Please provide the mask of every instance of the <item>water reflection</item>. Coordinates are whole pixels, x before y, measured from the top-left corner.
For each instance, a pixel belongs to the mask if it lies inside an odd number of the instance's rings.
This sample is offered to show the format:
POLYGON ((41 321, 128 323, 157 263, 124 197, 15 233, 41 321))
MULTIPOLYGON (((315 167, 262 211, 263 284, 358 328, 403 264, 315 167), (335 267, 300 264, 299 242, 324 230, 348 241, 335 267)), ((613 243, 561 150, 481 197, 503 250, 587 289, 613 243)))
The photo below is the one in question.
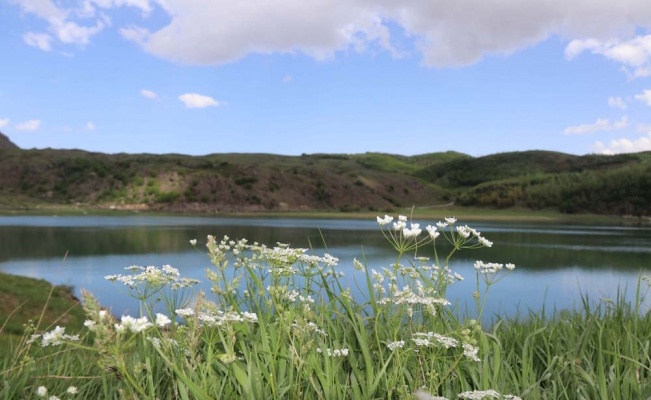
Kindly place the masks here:
MULTIPOLYGON (((122 273, 124 267, 134 264, 159 266, 169 264, 180 269, 183 275, 203 280, 205 267, 209 267, 207 256, 190 248, 189 240, 196 238, 201 242, 209 234, 242 238, 267 244, 279 242, 312 249, 317 255, 327 251, 342 260, 339 268, 346 273, 351 285, 353 280, 352 258, 365 259, 370 267, 378 268, 394 262, 394 253, 382 237, 374 221, 310 219, 312 220, 239 218, 153 217, 0 217, 0 271, 47 279, 53 283, 74 285, 78 293, 81 288, 90 290, 116 313, 133 312, 137 306, 102 277, 108 274, 122 273)), ((473 264, 475 260, 516 263, 517 268, 511 276, 494 287, 488 305, 488 312, 514 313, 519 309, 548 307, 569 308, 580 302, 580 293, 587 292, 592 298, 607 297, 614 298, 618 290, 627 286, 632 296, 639 273, 650 272, 651 229, 611 227, 566 227, 549 224, 527 224, 484 223, 472 225, 495 244, 492 248, 457 253, 451 267, 467 278, 450 289, 449 298, 463 308, 472 306, 471 292, 475 289, 473 264)), ((439 255, 451 249, 439 238, 439 255)), ((420 255, 432 255, 431 248, 424 248, 420 255)))

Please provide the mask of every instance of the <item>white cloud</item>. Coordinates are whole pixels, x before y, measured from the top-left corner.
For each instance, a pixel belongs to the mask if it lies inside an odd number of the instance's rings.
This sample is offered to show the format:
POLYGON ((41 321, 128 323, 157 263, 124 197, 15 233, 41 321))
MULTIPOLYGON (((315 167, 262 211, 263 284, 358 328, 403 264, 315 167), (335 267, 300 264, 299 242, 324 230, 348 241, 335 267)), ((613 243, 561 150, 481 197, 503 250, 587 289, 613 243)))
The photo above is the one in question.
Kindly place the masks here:
POLYGON ((651 106, 651 90, 643 90, 643 93, 638 95, 634 95, 635 99, 641 101, 645 103, 649 106, 651 106))
POLYGON ((369 49, 383 49, 396 57, 413 47, 421 54, 424 65, 438 67, 466 65, 471 64, 490 54, 509 54, 555 36, 570 41, 565 52, 569 59, 587 51, 600 54, 623 64, 633 76, 651 75, 648 46, 651 36, 633 36, 651 29, 651 8, 646 0, 430 0, 278 0, 272 1, 234 0, 80 0, 74 1, 36 0, 9 0, 47 22, 50 36, 62 43, 85 44, 96 34, 111 25, 107 17, 119 7, 140 11, 144 17, 156 10, 164 17, 165 25, 159 25, 159 20, 142 19, 140 24, 117 27, 122 36, 141 45, 147 52, 166 59, 189 64, 210 65, 222 64, 242 58, 249 54, 302 53, 318 59, 329 59, 339 51, 365 51, 369 49))
POLYGON ((633 140, 625 138, 615 139, 605 144, 599 141, 594 144, 593 148, 596 153, 607 154, 629 153, 645 151, 651 151, 651 131, 647 135, 633 140))
POLYGON ((10 119, 8 118, 4 118, 6 119, 0 119, 0 129, 5 127, 9 125, 10 119))
POLYGON ((604 131, 619 130, 628 127, 628 119, 625 115, 619 121, 615 121, 611 123, 609 119, 597 119, 595 123, 589 124, 584 124, 573 126, 567 127, 563 132, 564 134, 569 135, 576 134, 578 135, 594 133, 600 131, 604 131))
MULTIPOLYGON (((535 44, 555 35, 569 40, 591 38, 593 42, 583 40, 572 42, 567 55, 576 55, 588 49, 595 49, 607 39, 631 37, 637 29, 651 28, 651 8, 645 0, 601 0, 579 1, 555 0, 446 0, 428 1, 406 0, 278 0, 270 2, 219 0, 165 0, 157 3, 170 19, 166 26, 154 29, 138 26, 122 30, 122 35, 138 42, 146 51, 163 58, 190 64, 223 64, 251 54, 288 53, 301 52, 320 59, 331 57, 335 52, 343 50, 363 51, 369 47, 383 48, 395 55, 401 53, 394 48, 398 37, 413 39, 427 66, 454 66, 472 64, 488 54, 508 54, 535 44)), ((612 57, 632 59, 623 48, 611 49, 612 57)))
POLYGON ((608 102, 609 107, 618 108, 624 110, 628 107, 625 101, 620 97, 609 97, 608 102))
POLYGON ((84 130, 85 129, 87 131, 94 131, 96 129, 95 125, 91 122, 89 120, 85 126, 84 130))
POLYGON ((31 46, 36 47, 44 51, 50 51, 51 47, 52 37, 47 34, 31 32, 28 32, 23 35, 23 39, 25 43, 31 46))
POLYGON ((187 93, 179 96, 179 100, 184 103, 187 108, 203 108, 212 106, 217 107, 223 105, 221 103, 211 97, 194 93, 187 93))
POLYGON ((41 122, 40 120, 29 120, 21 123, 19 123, 14 126, 16 130, 21 131, 34 131, 40 128, 41 122))
POLYGON ((157 99, 158 97, 157 93, 150 90, 144 89, 143 88, 140 92, 141 96, 151 99, 157 99))
POLYGON ((613 40, 602 41, 594 39, 580 40, 573 40, 566 48, 565 53, 567 58, 571 59, 585 51, 589 51, 594 54, 598 54, 624 65, 623 70, 632 78, 651 76, 651 34, 644 36, 638 36, 627 41, 613 40))

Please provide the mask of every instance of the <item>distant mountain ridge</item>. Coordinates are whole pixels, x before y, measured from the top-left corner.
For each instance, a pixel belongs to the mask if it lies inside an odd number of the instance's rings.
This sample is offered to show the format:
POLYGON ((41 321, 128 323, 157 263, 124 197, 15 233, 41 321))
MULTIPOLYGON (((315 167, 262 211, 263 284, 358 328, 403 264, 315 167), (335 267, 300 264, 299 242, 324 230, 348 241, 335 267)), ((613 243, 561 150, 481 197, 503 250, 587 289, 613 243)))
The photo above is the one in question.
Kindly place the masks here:
POLYGON ((448 204, 477 207, 547 209, 570 213, 588 213, 642 216, 651 216, 651 152, 610 156, 600 155, 579 156, 549 151, 508 152, 476 157, 452 151, 409 156, 380 153, 346 154, 304 154, 300 156, 285 156, 269 154, 213 154, 204 156, 94 153, 78 150, 25 150, 17 148, 6 136, 0 135, 0 208, 13 209, 46 204, 74 204, 95 208, 140 209, 191 212, 237 212, 319 210, 355 211, 362 210, 388 212, 401 207, 427 207, 448 204))

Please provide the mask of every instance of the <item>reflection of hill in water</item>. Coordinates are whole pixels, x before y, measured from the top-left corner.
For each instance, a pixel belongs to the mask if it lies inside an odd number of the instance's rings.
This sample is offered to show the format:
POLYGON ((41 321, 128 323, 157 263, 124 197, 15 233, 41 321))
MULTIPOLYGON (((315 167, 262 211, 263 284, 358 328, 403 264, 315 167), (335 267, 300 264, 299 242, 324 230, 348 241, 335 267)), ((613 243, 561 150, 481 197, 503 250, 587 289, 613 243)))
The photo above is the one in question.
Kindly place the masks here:
MULTIPOLYGON (((391 249, 377 229, 341 229, 346 223, 323 222, 324 229, 300 227, 271 226, 254 226, 255 220, 244 220, 248 226, 235 225, 165 226, 64 227, 22 226, 0 226, 0 262, 22 259, 61 258, 67 253, 69 257, 119 255, 155 253, 165 254, 186 252, 191 250, 189 239, 197 239, 200 244, 196 247, 202 252, 206 236, 210 234, 220 238, 226 235, 233 239, 245 238, 272 246, 278 242, 287 243, 295 247, 314 248, 316 253, 324 253, 326 246, 335 256, 338 248, 343 256, 359 257, 364 253, 372 260, 380 250, 383 256, 391 255, 391 249)), ((508 229, 498 225, 487 225, 480 228, 488 239, 494 242, 494 247, 458 252, 454 257, 454 261, 472 264, 476 260, 496 262, 511 262, 524 269, 545 270, 574 267, 585 269, 607 268, 635 271, 651 268, 651 229, 612 229, 608 228, 588 229, 563 229, 532 225, 508 229)), ((451 249, 450 245, 438 238, 438 255, 444 257, 451 249)), ((432 256, 431 244, 419 250, 419 255, 432 256)))

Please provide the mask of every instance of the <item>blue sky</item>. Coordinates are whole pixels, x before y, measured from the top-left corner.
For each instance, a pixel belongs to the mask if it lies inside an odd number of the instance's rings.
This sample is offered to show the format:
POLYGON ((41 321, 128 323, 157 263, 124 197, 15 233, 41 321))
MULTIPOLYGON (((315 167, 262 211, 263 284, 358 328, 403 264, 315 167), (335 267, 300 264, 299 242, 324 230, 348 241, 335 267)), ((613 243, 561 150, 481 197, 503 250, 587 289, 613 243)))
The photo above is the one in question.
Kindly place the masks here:
POLYGON ((374 151, 408 155, 453 150, 477 156, 508 151, 540 149, 576 154, 651 151, 651 8, 647 0, 401 0, 7 0, 0 2, 0 130, 22 148, 74 148, 109 153, 179 153, 196 155, 229 152, 258 152, 294 155, 305 153, 356 153, 374 151))

